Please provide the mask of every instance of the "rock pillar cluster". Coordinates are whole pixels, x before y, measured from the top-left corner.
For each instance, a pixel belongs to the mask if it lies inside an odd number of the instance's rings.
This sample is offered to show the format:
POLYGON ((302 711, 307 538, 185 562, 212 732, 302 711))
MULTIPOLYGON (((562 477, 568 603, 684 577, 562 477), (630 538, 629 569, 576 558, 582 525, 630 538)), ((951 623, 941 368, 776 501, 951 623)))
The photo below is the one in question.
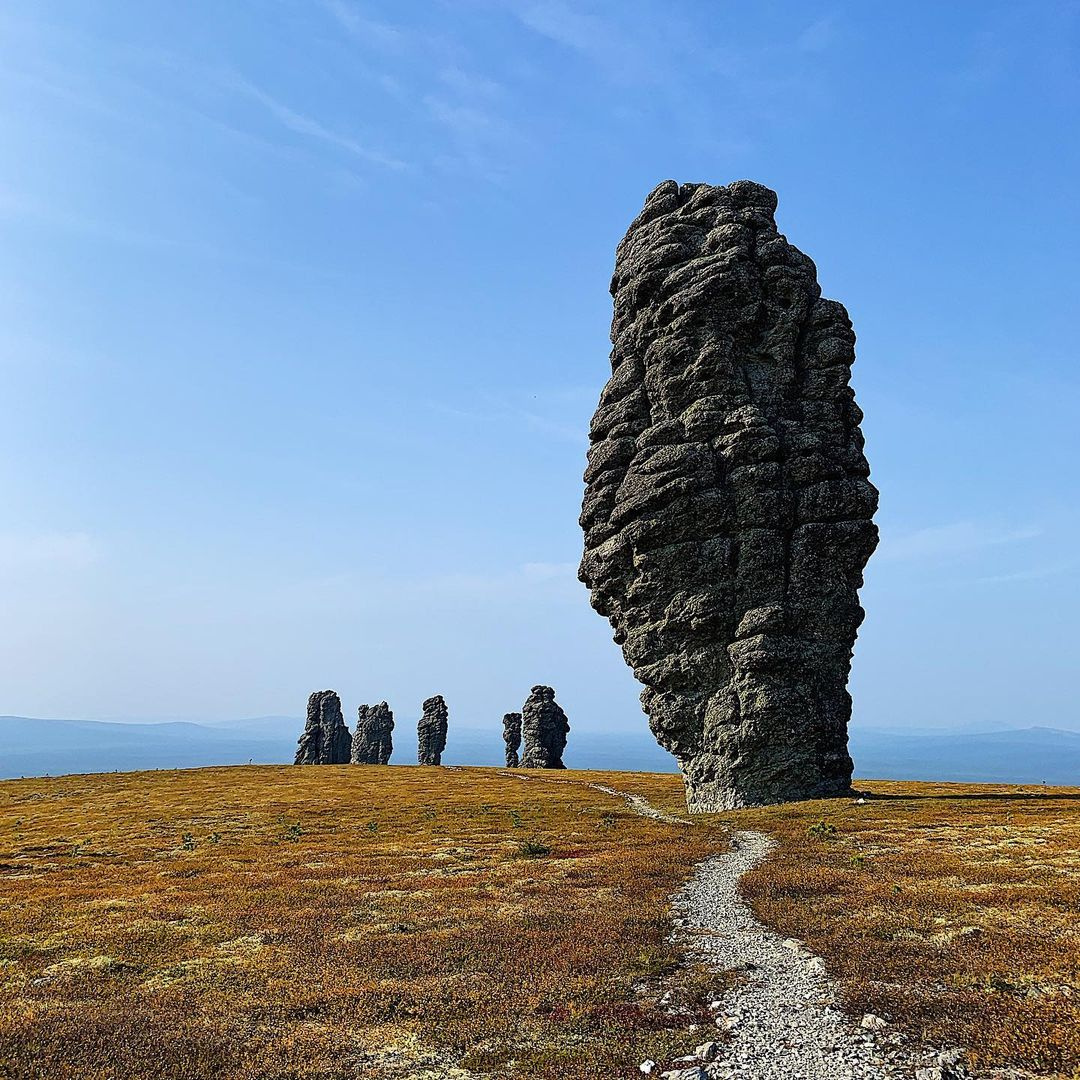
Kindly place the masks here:
POLYGON ((566 746, 569 724, 565 713, 555 700, 554 690, 550 686, 538 685, 533 687, 523 707, 521 718, 521 725, 524 742, 524 750, 520 765, 524 768, 565 769, 562 758, 566 746))
POLYGON ((703 812, 849 792, 852 766, 846 745, 851 702, 846 686, 856 633, 864 614, 857 600, 864 567, 876 544, 877 492, 869 481, 858 409, 849 382, 856 338, 843 305, 821 297, 814 263, 776 231, 774 192, 748 180, 720 187, 666 181, 652 192, 618 248, 613 279, 612 372, 594 415, 582 515, 585 549, 580 571, 595 609, 609 619, 628 663, 643 686, 642 703, 658 741, 676 756, 684 773, 689 809, 703 812))
POLYGON ((295 758, 296 765, 327 764, 346 764, 350 762, 351 748, 351 735, 345 723, 340 700, 336 692, 329 690, 313 692, 309 697, 304 731, 300 737, 295 758))
POLYGON ((439 694, 424 701, 421 718, 418 724, 418 764, 423 765, 441 765, 441 753, 445 750, 448 726, 448 710, 444 698, 439 694))
POLYGON ((503 720, 503 736, 505 747, 505 762, 507 768, 516 768, 519 764, 519 749, 521 744, 522 730, 522 714, 517 712, 505 713, 503 720))
POLYGON ((358 707, 358 720, 356 729, 352 739, 352 764, 387 765, 393 752, 392 735, 394 724, 393 714, 386 701, 374 705, 362 705, 358 707))

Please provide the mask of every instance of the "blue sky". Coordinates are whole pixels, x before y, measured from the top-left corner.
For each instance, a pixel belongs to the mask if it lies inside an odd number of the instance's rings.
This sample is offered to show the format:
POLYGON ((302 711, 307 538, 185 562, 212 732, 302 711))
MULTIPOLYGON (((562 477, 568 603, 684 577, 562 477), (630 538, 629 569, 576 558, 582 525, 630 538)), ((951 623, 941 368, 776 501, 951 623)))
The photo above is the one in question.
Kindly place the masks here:
POLYGON ((1077 399, 1079 4, 1072 2, 877 3, 480 0, 379 3, 362 0, 8 1, 0 14, 0 367, 2 371, 0 712, 45 716, 203 719, 301 711, 309 689, 337 687, 347 706, 388 698, 404 722, 431 692, 447 695, 453 722, 494 725, 537 682, 553 683, 575 726, 643 728, 634 682, 575 576, 585 431, 607 370, 608 282, 616 243, 656 182, 758 179, 779 191, 779 227, 817 262, 824 293, 846 303, 860 339, 855 377, 881 509, 882 546, 869 566, 853 683, 857 723, 880 726, 1080 724, 1075 691, 1080 622, 1077 399))

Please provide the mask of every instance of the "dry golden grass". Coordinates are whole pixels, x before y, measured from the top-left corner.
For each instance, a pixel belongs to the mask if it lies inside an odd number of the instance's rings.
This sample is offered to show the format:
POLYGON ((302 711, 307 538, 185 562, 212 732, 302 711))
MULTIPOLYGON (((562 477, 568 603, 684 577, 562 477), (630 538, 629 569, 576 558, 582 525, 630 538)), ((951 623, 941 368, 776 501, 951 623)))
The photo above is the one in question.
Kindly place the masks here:
POLYGON ((232 1080, 417 1076, 584 1078, 634 1075, 642 1058, 664 1059, 698 1041, 686 1031, 722 978, 675 967, 679 956, 667 941, 669 896, 699 860, 726 846, 726 827, 756 827, 780 839, 775 855, 746 879, 746 892, 761 919, 824 955, 855 1010, 878 1012, 938 1044, 967 1044, 980 1065, 1012 1064, 1074 1077, 1080 1066, 1080 792, 1059 790, 1021 799, 1019 789, 873 783, 876 800, 814 802, 701 819, 683 827, 646 820, 584 782, 599 781, 679 813, 682 782, 673 776, 576 772, 524 782, 490 770, 253 767, 0 782, 0 1076, 8 1078, 232 1080), (674 1017, 656 1005, 660 990, 671 987, 688 1010, 674 1017))
POLYGON ((731 824, 764 830, 781 840, 776 855, 744 879, 744 892, 759 917, 782 932, 800 938, 829 961, 829 970, 842 980, 850 1009, 884 1015, 934 1044, 968 1046, 976 1066, 1013 1066, 1068 1077, 1080 1076, 1080 789, 869 782, 860 785, 876 797, 861 805, 844 800, 795 804, 729 815, 731 824))
MULTIPOLYGON (((688 1045, 687 1028, 721 980, 673 970, 678 957, 666 940, 668 896, 696 862, 724 845, 720 828, 671 826, 633 815, 620 800, 583 786, 506 778, 493 771, 357 767, 255 767, 5 781, 0 791, 0 1076, 25 1078, 321 1078, 420 1075, 431 1050, 479 1074, 574 1078, 623 1073, 649 1055, 660 1059, 688 1045), (631 986, 641 979, 676 988, 692 1011, 673 1017, 631 986)), ((633 786, 661 801, 680 796, 676 777, 637 777, 633 786)))

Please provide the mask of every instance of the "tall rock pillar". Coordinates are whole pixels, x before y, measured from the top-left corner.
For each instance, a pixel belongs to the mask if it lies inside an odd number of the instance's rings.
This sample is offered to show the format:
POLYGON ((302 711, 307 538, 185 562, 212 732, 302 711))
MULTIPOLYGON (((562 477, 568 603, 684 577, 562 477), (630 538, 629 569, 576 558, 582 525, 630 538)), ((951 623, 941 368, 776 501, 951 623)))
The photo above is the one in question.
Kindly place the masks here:
POLYGON ((421 718, 418 724, 418 764, 423 765, 441 765, 441 753, 445 750, 448 728, 448 710, 444 698, 439 694, 424 701, 421 718))
POLYGON ((847 793, 853 768, 846 744, 851 701, 846 687, 856 633, 864 614, 857 600, 864 567, 876 544, 877 492, 869 481, 858 410, 849 381, 856 339, 844 307, 821 297, 814 264, 776 231, 774 192, 746 180, 722 187, 666 181, 652 192, 618 248, 613 279, 612 372, 593 419, 582 516, 586 545, 579 575, 644 689, 640 698, 656 737, 681 763, 690 810, 708 811, 847 793))
POLYGON ((569 724, 565 713, 555 700, 554 690, 550 686, 538 685, 533 687, 522 709, 521 719, 524 748, 520 766, 526 768, 565 769, 562 759, 569 730, 569 724))
POLYGON ((329 689, 312 693, 308 701, 305 728, 299 739, 294 763, 298 765, 315 764, 346 764, 350 762, 351 746, 351 735, 344 721, 340 700, 336 692, 329 689))
POLYGON ((393 714, 386 701, 374 705, 362 705, 358 707, 358 720, 356 730, 352 739, 352 763, 357 764, 373 764, 384 765, 388 764, 392 753, 392 733, 394 726, 393 714))
POLYGON ((507 768, 517 768, 519 764, 519 749, 521 744, 522 730, 522 713, 512 712, 503 715, 503 736, 505 747, 505 762, 507 768))

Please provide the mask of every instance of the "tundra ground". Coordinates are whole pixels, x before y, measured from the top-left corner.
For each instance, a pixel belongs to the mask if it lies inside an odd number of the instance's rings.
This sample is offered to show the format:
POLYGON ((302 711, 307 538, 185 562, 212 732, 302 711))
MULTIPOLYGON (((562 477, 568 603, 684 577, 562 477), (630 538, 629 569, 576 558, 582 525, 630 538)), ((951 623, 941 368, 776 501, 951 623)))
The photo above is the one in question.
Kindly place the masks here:
POLYGON ((0 1077, 228 1080, 426 1076, 584 1078, 631 1076, 644 1058, 666 1061, 706 1038, 707 1005, 727 976, 679 966, 680 952, 670 941, 670 896, 702 859, 726 848, 729 827, 761 829, 781 841, 769 861, 746 877, 745 892, 760 918, 824 956, 853 1009, 876 1012, 940 1045, 964 1044, 980 1064, 1014 1064, 1068 1077, 1080 1068, 1080 792, 875 783, 873 801, 835 800, 698 818, 688 825, 650 819, 588 783, 601 783, 681 815, 681 782, 676 776, 603 773, 531 774, 535 783, 493 769, 235 767, 0 782, 0 1077))

